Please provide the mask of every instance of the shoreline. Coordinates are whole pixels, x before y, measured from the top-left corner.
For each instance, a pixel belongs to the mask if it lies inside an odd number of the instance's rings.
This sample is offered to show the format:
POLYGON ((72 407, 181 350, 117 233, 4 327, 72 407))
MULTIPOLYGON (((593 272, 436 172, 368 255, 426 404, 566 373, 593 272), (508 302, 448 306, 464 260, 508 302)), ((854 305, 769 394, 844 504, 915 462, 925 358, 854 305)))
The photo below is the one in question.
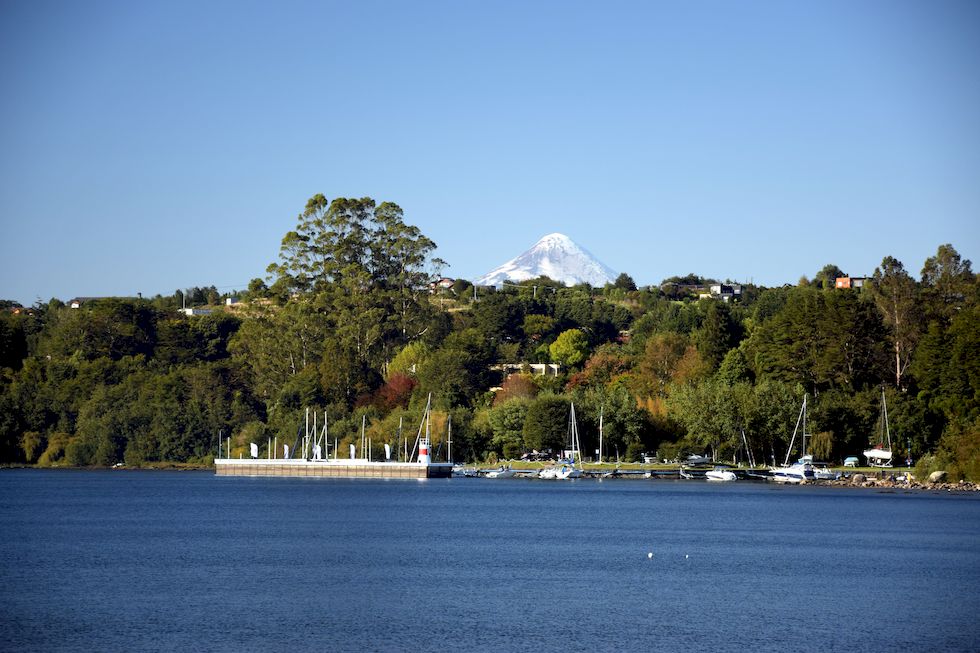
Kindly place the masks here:
MULTIPOLYGON (((971 493, 980 491, 980 483, 965 481, 919 482, 914 479, 910 482, 886 479, 880 470, 877 476, 871 476, 859 471, 848 476, 835 480, 806 481, 797 485, 812 487, 852 488, 865 489, 892 490, 971 493)), ((139 472, 146 471, 216 471, 215 465, 183 463, 157 463, 152 465, 136 467, 127 466, 111 467, 90 466, 86 467, 58 466, 43 466, 24 464, 10 464, 0 465, 0 471, 16 469, 34 470, 139 472)), ((602 480, 625 480, 661 482, 674 479, 650 479, 628 476, 602 480)), ((668 468, 636 464, 633 469, 673 469, 668 468)), ((518 471, 534 471, 538 467, 514 467, 518 471)), ((707 482, 700 479, 689 479, 678 482, 707 482)), ((741 481, 752 483, 767 483, 764 481, 741 481)), ((784 485, 777 483, 770 483, 774 485, 784 485)))

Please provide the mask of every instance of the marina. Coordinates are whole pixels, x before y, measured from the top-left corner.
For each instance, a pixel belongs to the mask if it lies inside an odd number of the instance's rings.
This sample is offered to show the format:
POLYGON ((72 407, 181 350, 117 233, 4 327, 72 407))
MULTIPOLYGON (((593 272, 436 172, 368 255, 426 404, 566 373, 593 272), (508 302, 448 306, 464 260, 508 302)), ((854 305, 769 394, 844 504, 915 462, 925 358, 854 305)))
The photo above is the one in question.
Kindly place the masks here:
POLYGON ((310 460, 302 459, 220 459, 215 461, 216 476, 267 476, 300 477, 367 478, 445 478, 452 475, 452 463, 385 462, 353 459, 310 460))
MULTIPOLYGON (((784 477, 766 468, 749 468, 718 464, 707 466, 683 466, 651 469, 635 468, 624 469, 605 466, 591 467, 587 465, 573 478, 592 479, 614 479, 640 481, 646 480, 715 481, 747 481, 777 483, 786 483, 784 477)), ((515 467, 505 464, 494 467, 456 465, 452 467, 452 476, 460 478, 519 479, 552 480, 562 478, 559 471, 564 465, 527 468, 515 467)), ((823 471, 804 481, 810 484, 820 484, 824 482, 848 481, 860 475, 853 471, 846 474, 829 468, 823 463, 816 463, 817 468, 823 471)), ((872 478, 884 481, 904 482, 907 478, 905 473, 879 470, 870 474, 860 474, 863 479, 872 478)))
MULTIPOLYGON (((384 443, 385 460, 371 459, 372 443, 365 437, 363 420, 359 446, 349 444, 349 458, 340 458, 337 454, 340 448, 336 442, 330 447, 325 413, 322 422, 322 428, 318 428, 316 412, 307 411, 302 438, 298 434, 294 446, 283 445, 283 457, 279 458, 279 445, 268 444, 268 458, 259 458, 257 444, 251 443, 251 458, 232 458, 230 440, 227 440, 227 457, 220 457, 221 444, 219 439, 219 456, 214 459, 215 476, 369 478, 447 478, 453 475, 453 464, 449 462, 433 462, 431 453, 430 394, 419 428, 411 453, 405 440, 404 461, 392 460, 392 446, 384 443), (298 452, 299 456, 290 457, 291 452, 298 452)), ((447 456, 451 459, 452 451, 451 426, 450 422, 447 456)))

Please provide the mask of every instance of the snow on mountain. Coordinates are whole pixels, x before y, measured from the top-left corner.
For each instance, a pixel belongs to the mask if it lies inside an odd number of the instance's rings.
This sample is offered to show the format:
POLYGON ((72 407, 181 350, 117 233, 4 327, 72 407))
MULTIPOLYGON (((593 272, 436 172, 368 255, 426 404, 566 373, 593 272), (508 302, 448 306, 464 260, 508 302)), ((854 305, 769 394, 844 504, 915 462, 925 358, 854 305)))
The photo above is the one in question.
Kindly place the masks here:
POLYGON ((517 282, 544 276, 571 285, 586 283, 595 286, 601 286, 614 281, 616 273, 564 234, 554 233, 543 237, 532 247, 523 253, 475 280, 476 285, 498 285, 506 280, 517 282))

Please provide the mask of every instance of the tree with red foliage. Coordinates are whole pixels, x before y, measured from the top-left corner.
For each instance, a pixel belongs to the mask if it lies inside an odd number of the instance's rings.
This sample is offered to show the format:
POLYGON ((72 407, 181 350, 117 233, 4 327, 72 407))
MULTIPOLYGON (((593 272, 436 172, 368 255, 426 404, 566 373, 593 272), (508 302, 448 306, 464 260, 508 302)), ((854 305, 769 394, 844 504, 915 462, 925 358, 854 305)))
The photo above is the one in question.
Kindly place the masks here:
POLYGON ((417 380, 409 375, 398 372, 395 372, 390 374, 386 383, 378 390, 376 400, 376 405, 383 410, 389 411, 397 407, 406 408, 410 400, 412 394, 417 384, 417 380))

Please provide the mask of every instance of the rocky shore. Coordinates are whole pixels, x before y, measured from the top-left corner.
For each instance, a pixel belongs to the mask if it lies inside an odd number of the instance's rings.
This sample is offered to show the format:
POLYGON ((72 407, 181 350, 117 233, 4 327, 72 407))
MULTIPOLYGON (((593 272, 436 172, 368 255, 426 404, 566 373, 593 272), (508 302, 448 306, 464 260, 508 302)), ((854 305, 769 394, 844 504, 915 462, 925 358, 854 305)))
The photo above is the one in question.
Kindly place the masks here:
POLYGON ((833 481, 826 481, 821 484, 843 487, 851 487, 924 490, 955 492, 973 492, 980 491, 980 484, 965 481, 953 482, 947 482, 945 472, 935 472, 924 482, 920 482, 910 476, 902 475, 898 476, 892 475, 884 477, 869 476, 859 473, 833 481))

